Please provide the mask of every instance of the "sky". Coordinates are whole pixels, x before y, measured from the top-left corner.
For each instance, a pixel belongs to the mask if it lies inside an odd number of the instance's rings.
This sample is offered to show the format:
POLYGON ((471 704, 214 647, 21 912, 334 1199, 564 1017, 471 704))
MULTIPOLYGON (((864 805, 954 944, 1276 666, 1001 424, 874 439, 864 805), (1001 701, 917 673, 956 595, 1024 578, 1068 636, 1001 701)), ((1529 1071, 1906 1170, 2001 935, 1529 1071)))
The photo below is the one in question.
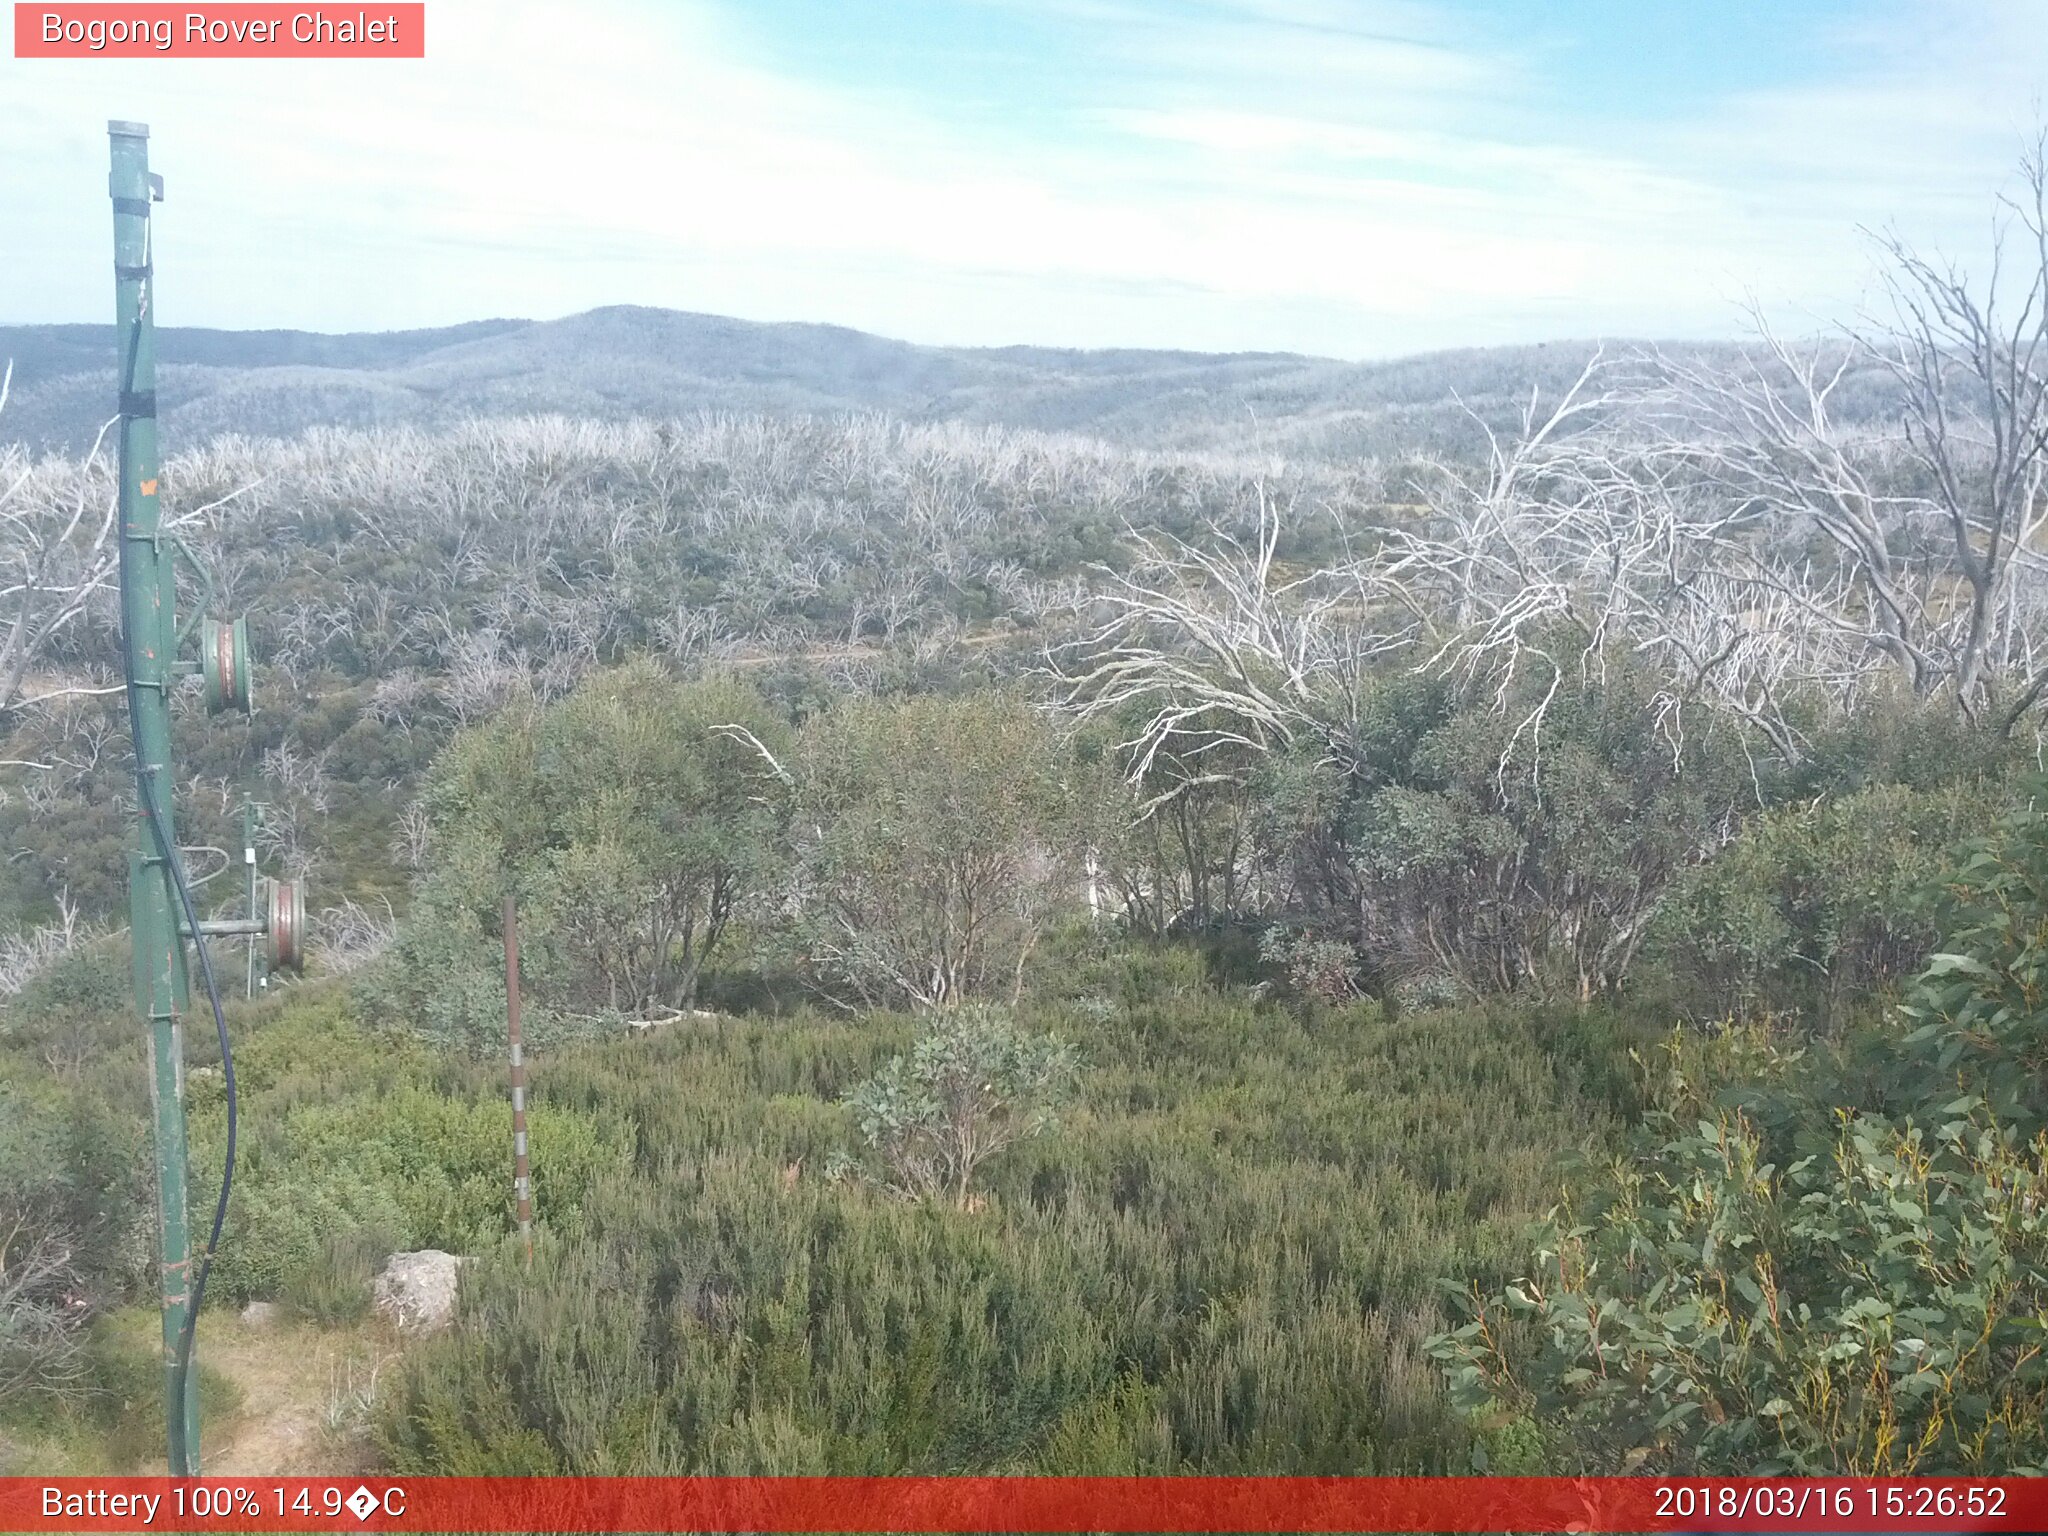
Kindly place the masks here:
POLYGON ((1872 295, 1871 227, 1980 265, 2048 79, 2048 0, 750 0, 428 0, 425 60, 0 60, 0 323, 103 320, 112 306, 105 120, 145 120, 168 195, 156 227, 161 323, 334 331, 400 329, 503 316, 549 318, 624 302, 771 320, 824 321, 927 343, 1291 351, 1364 359, 1449 347, 1593 336, 1724 336, 1739 330, 1746 301, 1793 326, 1850 322, 1872 295))

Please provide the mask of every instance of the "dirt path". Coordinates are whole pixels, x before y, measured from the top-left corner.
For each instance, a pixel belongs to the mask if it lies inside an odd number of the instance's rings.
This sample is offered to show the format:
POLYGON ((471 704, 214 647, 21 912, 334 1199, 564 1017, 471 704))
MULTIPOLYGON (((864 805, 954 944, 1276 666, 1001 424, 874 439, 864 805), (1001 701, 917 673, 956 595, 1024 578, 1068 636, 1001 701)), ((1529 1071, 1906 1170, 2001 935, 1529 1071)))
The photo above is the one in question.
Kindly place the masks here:
POLYGON ((237 1317, 207 1317, 200 1328, 200 1354, 207 1367, 235 1383, 243 1398, 236 1416, 207 1427, 202 1465, 207 1476, 302 1475, 344 1474, 363 1470, 368 1461, 364 1433, 372 1378, 391 1368, 399 1353, 395 1339, 375 1323, 349 1329, 325 1330, 281 1319, 252 1326, 237 1317))

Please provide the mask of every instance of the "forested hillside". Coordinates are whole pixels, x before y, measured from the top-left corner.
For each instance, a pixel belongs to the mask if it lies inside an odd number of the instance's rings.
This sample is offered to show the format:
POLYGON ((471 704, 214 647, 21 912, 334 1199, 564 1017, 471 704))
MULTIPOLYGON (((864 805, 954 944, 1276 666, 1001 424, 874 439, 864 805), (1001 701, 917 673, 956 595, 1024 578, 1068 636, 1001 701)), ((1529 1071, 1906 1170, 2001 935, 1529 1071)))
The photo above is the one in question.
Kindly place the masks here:
MULTIPOLYGON (((1460 351, 1365 364, 1293 355, 919 346, 833 326, 762 323, 622 306, 544 322, 490 321, 432 331, 330 335, 161 329, 160 398, 168 440, 196 443, 220 434, 293 435, 312 427, 451 426, 472 417, 557 413, 596 421, 686 416, 700 410, 789 416, 881 413, 906 422, 955 422, 1072 433, 1141 448, 1274 452, 1319 459, 1473 449, 1473 414, 1502 427, 1514 420, 1532 388, 1562 389, 1593 350, 1592 342, 1460 351)), ((83 450, 114 384, 110 326, 0 326, 0 358, 15 361, 15 398, 0 422, 0 439, 83 450)), ((1730 348, 1688 347, 1688 355, 1725 356, 1730 348)))
MULTIPOLYGON (((407 1472, 2023 1471, 2047 1463, 2048 1175, 2039 935, 2048 916, 2048 826, 2036 804, 2048 666, 2048 382, 2031 365, 2048 320, 1996 310, 1899 250, 1900 329, 1872 337, 1438 359, 1366 370, 1299 359, 932 352, 835 332, 617 313, 447 337, 183 339, 164 512, 260 655, 254 718, 210 717, 179 695, 180 823, 204 903, 230 910, 229 822, 245 792, 265 802, 264 858, 310 884, 313 970, 234 1010, 244 1155, 212 1297, 377 1339, 374 1385, 338 1391, 331 1429, 358 1456, 407 1472), (502 1094, 505 898, 520 909, 539 1227, 531 1260, 511 1237, 502 1094), (374 1333, 368 1283, 388 1254, 431 1246, 471 1256, 454 1327, 425 1341, 374 1333), (304 379, 394 401, 303 431, 304 379), (623 337, 666 360, 642 377, 617 366, 623 337)), ((116 680, 105 451, 0 452, 6 530, 0 995, 0 1462, 113 1468, 150 1440, 127 1310, 151 1294, 140 1043, 124 1002, 127 750, 116 680)), ((216 1188, 226 1123, 221 1064, 194 1043, 195 1202, 216 1188)), ((18 405, 55 422, 83 339, 47 335, 18 405)))

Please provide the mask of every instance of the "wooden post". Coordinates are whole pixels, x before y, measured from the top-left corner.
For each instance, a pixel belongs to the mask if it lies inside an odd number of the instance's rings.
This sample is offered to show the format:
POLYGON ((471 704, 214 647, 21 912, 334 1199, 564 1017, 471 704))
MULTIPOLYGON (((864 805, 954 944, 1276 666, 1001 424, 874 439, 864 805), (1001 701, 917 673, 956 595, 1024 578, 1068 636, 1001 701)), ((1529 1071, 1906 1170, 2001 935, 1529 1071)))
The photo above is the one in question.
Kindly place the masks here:
POLYGON ((513 1130, 515 1210, 518 1229, 529 1264, 532 1252, 531 1223, 532 1209, 525 1094, 526 1080, 520 1020, 520 981, 515 897, 508 894, 504 901, 503 928, 508 1006, 508 1026, 513 1130))

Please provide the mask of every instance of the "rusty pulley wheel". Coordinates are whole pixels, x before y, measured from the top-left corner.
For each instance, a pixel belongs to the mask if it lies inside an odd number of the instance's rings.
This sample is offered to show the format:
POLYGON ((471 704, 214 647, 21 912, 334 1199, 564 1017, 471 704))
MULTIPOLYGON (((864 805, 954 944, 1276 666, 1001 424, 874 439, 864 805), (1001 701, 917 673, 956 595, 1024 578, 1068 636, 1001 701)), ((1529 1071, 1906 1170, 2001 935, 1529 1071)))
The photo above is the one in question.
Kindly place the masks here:
POLYGON ((297 880, 272 880, 267 883, 266 922, 269 968, 273 971, 303 972, 304 967, 304 904, 302 887, 297 880))
POLYGON ((210 714, 233 710, 248 714, 252 710, 251 659, 245 617, 229 622, 209 620, 203 625, 201 635, 201 656, 207 708, 210 714))

